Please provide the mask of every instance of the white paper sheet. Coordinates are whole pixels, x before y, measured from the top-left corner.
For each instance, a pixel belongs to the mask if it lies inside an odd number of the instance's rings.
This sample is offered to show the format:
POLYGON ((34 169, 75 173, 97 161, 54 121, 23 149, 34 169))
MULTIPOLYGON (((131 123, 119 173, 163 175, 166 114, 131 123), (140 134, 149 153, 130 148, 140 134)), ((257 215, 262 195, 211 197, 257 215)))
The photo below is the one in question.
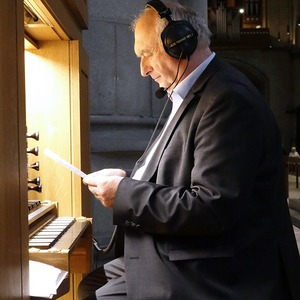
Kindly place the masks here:
POLYGON ((74 173, 78 175, 83 178, 87 175, 86 174, 68 162, 50 150, 49 149, 45 149, 44 152, 44 154, 48 156, 50 158, 56 162, 60 164, 74 173))
POLYGON ((54 267, 50 265, 35 261, 29 260, 29 286, 30 296, 38 297, 42 297, 51 299, 57 293, 57 289, 68 274, 68 272, 54 267))

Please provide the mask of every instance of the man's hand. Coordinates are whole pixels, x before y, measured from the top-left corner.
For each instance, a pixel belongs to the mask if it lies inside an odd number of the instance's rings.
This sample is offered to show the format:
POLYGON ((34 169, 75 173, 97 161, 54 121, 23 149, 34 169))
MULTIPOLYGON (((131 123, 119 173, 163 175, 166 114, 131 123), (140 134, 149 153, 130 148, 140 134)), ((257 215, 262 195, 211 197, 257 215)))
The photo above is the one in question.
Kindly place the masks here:
POLYGON ((119 169, 105 169, 89 174, 83 179, 83 183, 87 185, 89 189, 94 195, 105 207, 110 208, 114 207, 114 202, 117 189, 121 180, 126 176, 126 171, 119 169))

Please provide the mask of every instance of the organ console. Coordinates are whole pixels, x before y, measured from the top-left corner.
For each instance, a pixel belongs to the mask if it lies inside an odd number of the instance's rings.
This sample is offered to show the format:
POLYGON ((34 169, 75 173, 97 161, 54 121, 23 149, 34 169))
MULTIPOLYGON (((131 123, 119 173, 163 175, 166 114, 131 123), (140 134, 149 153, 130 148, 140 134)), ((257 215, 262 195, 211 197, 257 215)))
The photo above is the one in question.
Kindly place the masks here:
MULTIPOLYGON (((25 25, 26 37, 33 37, 32 41, 37 41, 36 48, 25 51, 26 98, 27 158, 28 216, 28 226, 29 232, 28 239, 29 259, 49 264, 69 272, 69 276, 64 282, 65 288, 59 291, 57 297, 63 294, 62 299, 76 299, 77 286, 84 274, 91 270, 92 238, 92 227, 90 219, 82 216, 89 216, 89 193, 87 189, 82 187, 81 178, 53 162, 44 155, 44 150, 48 148, 87 173, 89 169, 89 117, 87 79, 87 62, 78 42, 69 40, 69 36, 64 33, 57 22, 45 8, 40 1, 30 0, 23 1, 39 18, 48 24, 29 24, 25 25), (43 41, 38 41, 41 36, 43 41)), ((66 6, 60 1, 49 1, 53 5, 52 9, 57 10, 56 15, 62 17, 66 6)), ((75 8, 74 3, 80 2, 71 0, 70 7, 75 8)), ((73 27, 73 34, 80 38, 73 27)), ((83 9, 85 2, 80 0, 83 9)))
MULTIPOLYGON (((29 245, 29 258, 32 260, 46 263, 70 273, 85 273, 90 270, 91 260, 92 237, 91 232, 91 222, 86 218, 77 218, 70 216, 58 216, 58 209, 59 203, 46 200, 32 200, 28 199, 28 206, 29 245)), ((28 186, 28 191, 42 192, 41 178, 38 176, 27 180, 28 186)), ((70 288, 69 276, 63 280, 55 296, 56 298, 68 292, 70 288)), ((32 169, 36 171, 40 171, 39 161, 31 164, 27 162, 27 168, 32 169)), ((36 146, 31 149, 27 149, 27 154, 39 155, 39 147, 36 146)), ((37 131, 33 134, 27 134, 27 139, 39 140, 39 132, 37 131)))
POLYGON ((71 273, 86 273, 90 270, 92 241, 91 230, 91 224, 90 219, 81 217, 77 218, 73 217, 57 217, 58 202, 32 200, 28 202, 29 247, 29 255, 30 259, 49 264, 71 273))
MULTIPOLYGON (((69 277, 65 278, 57 290, 57 294, 51 299, 57 299, 70 291, 70 280, 71 274, 81 274, 89 272, 91 263, 92 240, 91 223, 88 218, 62 217, 57 217, 57 209, 58 203, 48 201, 28 200, 28 207, 29 243, 29 259, 35 261, 43 262, 70 273, 69 277)), ((44 276, 47 281, 47 274, 40 274, 44 276)))
MULTIPOLYGON (((0 56, 1 97, 0 140, 1 181, 0 186, 2 248, 0 247, 1 266, 0 271, 0 299, 29 299, 29 259, 41 261, 68 271, 69 292, 62 296, 60 300, 76 300, 77 286, 83 275, 90 270, 92 241, 90 220, 80 216, 90 217, 90 192, 82 185, 81 178, 54 164, 42 154, 47 147, 88 174, 90 168, 88 70, 88 57, 82 46, 82 31, 87 28, 87 0, 0 0, 1 51, 0 56), (75 218, 55 243, 48 248, 29 245, 29 240, 52 221, 66 217, 75 218), (28 10, 38 18, 27 18, 28 10), (38 184, 27 182, 40 177, 38 184), (27 9, 24 14, 24 3, 27 9), (39 134, 35 134, 38 127, 39 134)), ((45 278, 47 274, 41 274, 41 278, 45 278)))

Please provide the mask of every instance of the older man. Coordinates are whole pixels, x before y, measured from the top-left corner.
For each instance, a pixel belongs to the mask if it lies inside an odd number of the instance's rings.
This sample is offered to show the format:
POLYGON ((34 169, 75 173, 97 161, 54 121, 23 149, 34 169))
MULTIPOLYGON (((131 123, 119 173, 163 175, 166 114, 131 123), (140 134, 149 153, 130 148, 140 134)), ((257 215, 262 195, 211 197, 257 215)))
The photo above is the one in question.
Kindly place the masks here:
POLYGON ((147 3, 145 9, 133 23, 135 38, 134 50, 139 59, 142 76, 151 76, 160 86, 159 97, 166 92, 173 105, 171 114, 161 133, 138 161, 130 177, 121 169, 107 169, 88 175, 83 181, 104 206, 113 209, 113 222, 124 231, 124 255, 114 260, 84 279, 80 287, 81 295, 91 279, 107 277, 108 283, 101 287, 101 280, 91 289, 92 293, 89 299, 171 300, 218 300, 223 299, 275 300, 300 299, 300 276, 299 257, 285 197, 282 170, 282 145, 279 132, 271 111, 256 89, 246 77, 220 59, 209 49, 210 32, 201 18, 193 11, 186 9, 176 2, 169 2, 167 7, 160 1, 155 0, 147 3))

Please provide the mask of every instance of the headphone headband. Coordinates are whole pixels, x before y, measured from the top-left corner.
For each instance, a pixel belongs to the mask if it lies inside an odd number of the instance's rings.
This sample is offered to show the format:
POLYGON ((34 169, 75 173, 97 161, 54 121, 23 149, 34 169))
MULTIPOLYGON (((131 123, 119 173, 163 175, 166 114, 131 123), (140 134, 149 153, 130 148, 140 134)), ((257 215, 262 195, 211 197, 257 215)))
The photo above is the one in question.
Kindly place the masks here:
POLYGON ((166 18, 168 22, 168 24, 161 34, 162 43, 165 50, 169 55, 177 59, 183 59, 191 56, 195 50, 197 46, 197 32, 191 24, 186 20, 174 21, 171 17, 171 12, 170 8, 166 7, 162 1, 158 0, 152 0, 146 3, 145 8, 150 7, 154 9, 157 12, 161 19, 166 18))
POLYGON ((165 18, 169 21, 173 20, 170 18, 171 12, 170 8, 167 8, 163 2, 156 0, 152 0, 148 2, 147 2, 145 7, 151 7, 155 10, 156 10, 159 15, 161 19, 165 18))

